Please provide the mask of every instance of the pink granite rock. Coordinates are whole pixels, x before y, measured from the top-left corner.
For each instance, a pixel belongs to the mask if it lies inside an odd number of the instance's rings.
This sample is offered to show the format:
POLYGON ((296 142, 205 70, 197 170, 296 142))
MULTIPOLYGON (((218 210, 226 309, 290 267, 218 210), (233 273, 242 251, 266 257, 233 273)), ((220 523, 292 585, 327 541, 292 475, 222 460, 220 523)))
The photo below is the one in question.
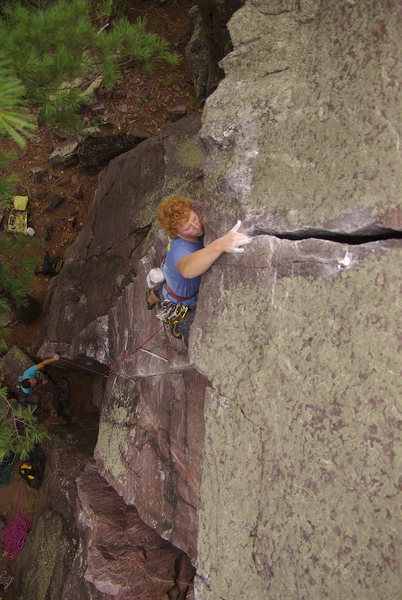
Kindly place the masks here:
POLYGON ((173 597, 179 599, 185 599, 194 575, 194 571, 188 558, 180 551, 161 539, 159 535, 141 520, 136 509, 127 505, 97 472, 94 466, 89 465, 77 481, 78 499, 78 519, 79 527, 86 540, 87 552, 87 567, 85 573, 85 579, 90 582, 100 591, 111 596, 116 600, 158 600, 163 597, 173 597))
POLYGON ((196 556, 197 526, 197 509, 199 497, 201 459, 204 434, 204 421, 203 416, 206 379, 193 369, 188 369, 181 372, 171 373, 145 378, 128 379, 121 377, 109 378, 103 405, 99 435, 95 455, 99 471, 105 477, 128 504, 134 504, 143 520, 154 528, 164 538, 183 550, 194 560, 196 556))

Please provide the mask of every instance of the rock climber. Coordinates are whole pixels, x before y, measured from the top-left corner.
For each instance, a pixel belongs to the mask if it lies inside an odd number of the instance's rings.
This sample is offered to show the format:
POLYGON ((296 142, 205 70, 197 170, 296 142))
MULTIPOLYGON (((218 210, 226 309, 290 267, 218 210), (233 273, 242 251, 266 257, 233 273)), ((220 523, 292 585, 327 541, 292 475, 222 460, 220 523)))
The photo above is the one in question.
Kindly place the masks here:
POLYGON ((186 346, 188 346, 189 330, 194 317, 194 310, 197 302, 201 276, 223 253, 244 252, 242 246, 250 242, 251 238, 238 231, 241 225, 241 220, 225 235, 216 239, 204 248, 204 224, 194 210, 191 201, 187 198, 179 196, 169 196, 160 203, 157 210, 157 217, 162 227, 169 238, 165 260, 162 266, 163 275, 159 269, 153 269, 147 279, 148 287, 146 297, 148 308, 152 309, 156 304, 161 303, 161 308, 158 313, 158 318, 168 323, 172 334, 179 338, 183 337, 186 346))
MULTIPOLYGON (((36 395, 40 389, 42 393, 47 391, 45 386, 49 383, 49 379, 40 377, 40 370, 47 365, 56 362, 61 358, 56 353, 52 358, 46 359, 37 364, 30 367, 24 371, 20 384, 20 388, 23 393, 29 395, 34 394, 36 399, 39 399, 36 395)), ((30 400, 34 400, 33 396, 30 400)))
POLYGON ((56 384, 48 377, 41 377, 40 370, 47 365, 57 362, 60 358, 56 353, 52 358, 46 359, 24 371, 19 386, 21 393, 19 395, 19 402, 25 405, 28 403, 37 405, 41 408, 41 412, 39 416, 39 422, 43 421, 47 416, 49 411, 45 410, 45 396, 49 396, 56 412, 57 416, 68 422, 72 421, 69 400, 69 387, 67 378, 61 377, 56 384))

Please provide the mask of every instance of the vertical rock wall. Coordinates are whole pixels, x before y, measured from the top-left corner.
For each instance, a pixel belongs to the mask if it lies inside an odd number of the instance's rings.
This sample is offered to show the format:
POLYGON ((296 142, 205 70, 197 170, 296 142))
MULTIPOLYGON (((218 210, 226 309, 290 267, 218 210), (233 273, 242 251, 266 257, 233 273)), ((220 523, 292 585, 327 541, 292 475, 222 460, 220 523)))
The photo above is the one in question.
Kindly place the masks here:
POLYGON ((401 590, 400 563, 401 534, 399 508, 401 457, 400 415, 401 179, 400 131, 401 9, 400 2, 339 1, 248 0, 228 24, 235 50, 223 60, 226 77, 206 103, 199 138, 207 153, 205 164, 207 236, 211 239, 243 219, 243 229, 255 237, 242 255, 225 256, 203 277, 190 354, 198 369, 211 379, 205 410, 206 426, 198 523, 197 598, 231 600, 353 598, 360 600, 397 599, 401 590))
MULTIPOLYGON (((87 503, 81 511, 90 545, 100 546, 102 541, 91 528, 99 526, 103 515, 109 519, 108 502, 98 502, 99 489, 106 480, 121 500, 120 508, 105 491, 113 510, 122 510, 127 505, 128 523, 137 515, 138 525, 130 525, 130 544, 118 567, 111 575, 109 559, 100 551, 92 554, 84 570, 84 577, 100 590, 115 598, 166 597, 183 598, 191 596, 193 571, 189 558, 195 561, 197 545, 197 517, 204 432, 204 394, 209 381, 198 373, 189 360, 184 343, 173 338, 145 304, 146 274, 152 267, 160 266, 168 239, 159 232, 155 217, 156 207, 164 196, 173 193, 191 196, 198 204, 202 195, 202 152, 193 140, 201 125, 198 117, 187 117, 170 126, 163 135, 148 139, 131 151, 113 160, 101 174, 86 221, 77 239, 67 252, 63 269, 52 281, 47 299, 47 315, 41 356, 58 351, 62 356, 61 366, 69 370, 71 362, 100 374, 109 372, 101 393, 99 385, 95 404, 100 408, 99 434, 94 454, 100 481, 91 471, 80 478, 78 494, 87 503), (143 547, 141 519, 147 531, 151 526, 154 537, 146 533, 161 555, 159 567, 151 558, 145 566, 134 571, 143 547), (162 555, 173 557, 171 544, 185 552, 179 552, 164 566, 162 555), (97 502, 96 514, 92 514, 87 505, 97 502), (90 486, 84 492, 83 481, 90 486), (158 576, 164 585, 157 586, 158 576)), ((116 544, 120 542, 122 526, 116 521, 116 544)), ((112 524, 106 535, 112 537, 112 524)))
POLYGON ((196 557, 197 539, 197 511, 199 496, 201 461, 204 436, 204 399, 206 379, 193 369, 187 369, 181 372, 135 378, 115 377, 109 380, 102 409, 99 438, 95 454, 99 470, 129 505, 135 505, 144 521, 154 528, 162 537, 187 553, 192 560, 196 557))

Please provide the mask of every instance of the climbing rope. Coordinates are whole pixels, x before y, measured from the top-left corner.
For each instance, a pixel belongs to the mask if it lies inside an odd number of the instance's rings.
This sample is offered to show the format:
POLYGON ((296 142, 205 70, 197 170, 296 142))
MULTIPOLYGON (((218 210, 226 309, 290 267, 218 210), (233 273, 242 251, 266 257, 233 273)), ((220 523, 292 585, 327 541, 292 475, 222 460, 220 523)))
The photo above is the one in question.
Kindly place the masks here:
POLYGON ((16 501, 13 513, 11 517, 7 522, 4 528, 1 541, 1 545, 5 550, 10 558, 16 558, 23 547, 25 543, 27 533, 31 525, 32 519, 32 515, 24 514, 23 507, 23 480, 20 480, 18 484, 16 501))
MULTIPOLYGON (((127 358, 131 355, 138 351, 164 327, 163 323, 162 325, 151 334, 140 344, 136 348, 125 355, 114 363, 104 371, 100 372, 95 370, 78 364, 70 361, 67 359, 60 357, 60 360, 66 363, 81 369, 83 369, 97 375, 105 376, 110 372, 121 362, 127 358)), ((53 368, 57 365, 55 364, 51 367, 53 368)))

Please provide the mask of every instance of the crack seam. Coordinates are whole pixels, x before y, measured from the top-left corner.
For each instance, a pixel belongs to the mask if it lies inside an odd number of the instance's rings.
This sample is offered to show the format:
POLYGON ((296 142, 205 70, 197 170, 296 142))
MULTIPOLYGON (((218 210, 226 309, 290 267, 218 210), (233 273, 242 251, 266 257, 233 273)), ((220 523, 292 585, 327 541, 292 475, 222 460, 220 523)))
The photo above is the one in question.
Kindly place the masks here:
POLYGON ((256 228, 248 234, 253 237, 264 235, 274 237, 278 239, 285 239, 291 241, 301 241, 311 239, 317 239, 326 241, 351 245, 361 245, 373 242, 390 240, 402 238, 402 231, 384 227, 375 233, 342 233, 334 231, 318 231, 280 232, 256 228))

